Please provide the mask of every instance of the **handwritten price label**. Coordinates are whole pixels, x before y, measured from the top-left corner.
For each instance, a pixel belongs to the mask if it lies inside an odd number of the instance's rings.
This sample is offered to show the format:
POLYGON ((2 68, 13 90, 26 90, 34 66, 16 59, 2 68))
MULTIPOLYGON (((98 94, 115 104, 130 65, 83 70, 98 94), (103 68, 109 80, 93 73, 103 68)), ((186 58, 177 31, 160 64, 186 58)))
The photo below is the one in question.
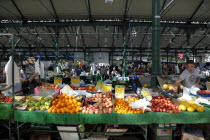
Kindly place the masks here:
POLYGON ((71 80, 71 84, 75 86, 80 86, 80 78, 78 77, 72 77, 71 80))
POLYGON ((62 79, 60 78, 55 77, 54 80, 54 84, 59 84, 57 83, 62 84, 62 79))
POLYGON ((118 98, 124 98, 125 88, 124 87, 116 86, 115 89, 115 97, 118 98))

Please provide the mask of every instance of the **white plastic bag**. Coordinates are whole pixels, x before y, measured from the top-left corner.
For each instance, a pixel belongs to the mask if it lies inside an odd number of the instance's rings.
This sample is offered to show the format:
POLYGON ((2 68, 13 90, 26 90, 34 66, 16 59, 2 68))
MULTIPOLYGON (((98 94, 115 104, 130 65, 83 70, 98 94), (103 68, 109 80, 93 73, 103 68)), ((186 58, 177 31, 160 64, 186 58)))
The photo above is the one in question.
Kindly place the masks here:
POLYGON ((147 102, 145 98, 142 99, 140 99, 134 102, 129 104, 129 106, 130 106, 135 109, 141 109, 145 110, 145 109, 149 111, 153 111, 151 109, 146 106, 151 106, 152 105, 148 100, 147 102))

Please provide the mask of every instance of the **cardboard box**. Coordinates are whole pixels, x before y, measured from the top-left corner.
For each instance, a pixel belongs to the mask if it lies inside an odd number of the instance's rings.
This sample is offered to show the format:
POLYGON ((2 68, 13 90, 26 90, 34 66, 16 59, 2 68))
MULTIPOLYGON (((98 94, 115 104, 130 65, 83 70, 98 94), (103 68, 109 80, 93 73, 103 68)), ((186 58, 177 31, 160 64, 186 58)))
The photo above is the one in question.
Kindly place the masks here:
POLYGON ((156 140, 172 140, 172 136, 158 136, 157 135, 156 140))
POLYGON ((181 139, 182 140, 204 140, 204 138, 202 137, 195 136, 188 133, 183 133, 183 135, 181 139))
POLYGON ((204 140, 203 133, 202 135, 202 130, 199 126, 195 125, 185 125, 187 126, 183 126, 182 129, 182 136, 181 140, 204 140))

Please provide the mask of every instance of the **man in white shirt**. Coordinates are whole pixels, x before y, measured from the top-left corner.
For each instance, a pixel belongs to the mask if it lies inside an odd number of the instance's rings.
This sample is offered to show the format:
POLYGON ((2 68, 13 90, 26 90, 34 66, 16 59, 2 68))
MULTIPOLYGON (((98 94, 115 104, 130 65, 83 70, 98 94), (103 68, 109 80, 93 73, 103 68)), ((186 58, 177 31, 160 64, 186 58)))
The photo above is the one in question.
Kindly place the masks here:
POLYGON ((182 73, 176 82, 175 81, 174 87, 180 86, 179 85, 179 83, 184 80, 184 86, 188 88, 191 88, 193 86, 198 87, 200 82, 200 78, 198 69, 195 68, 195 64, 193 60, 189 60, 187 63, 187 69, 182 72, 182 73))

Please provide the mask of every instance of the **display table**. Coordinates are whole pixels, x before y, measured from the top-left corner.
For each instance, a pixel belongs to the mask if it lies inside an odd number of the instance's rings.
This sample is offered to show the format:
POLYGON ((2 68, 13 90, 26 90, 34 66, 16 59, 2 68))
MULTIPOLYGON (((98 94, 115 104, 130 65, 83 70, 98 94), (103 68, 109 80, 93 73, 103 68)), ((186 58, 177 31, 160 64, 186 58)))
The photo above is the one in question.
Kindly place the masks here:
POLYGON ((8 120, 13 118, 13 114, 12 103, 0 103, 0 119, 8 120))
POLYGON ((80 113, 78 114, 58 113, 36 112, 22 111, 16 110, 14 113, 14 117, 17 122, 23 122, 27 123, 28 122, 36 123, 40 123, 67 124, 96 124, 100 123, 119 124, 141 124, 162 123, 167 123, 184 124, 205 123, 210 123, 210 108, 205 107, 206 111, 204 112, 195 112, 191 113, 189 112, 173 113, 151 112, 144 113, 140 114, 117 114, 114 112, 111 114, 84 114, 80 113))

